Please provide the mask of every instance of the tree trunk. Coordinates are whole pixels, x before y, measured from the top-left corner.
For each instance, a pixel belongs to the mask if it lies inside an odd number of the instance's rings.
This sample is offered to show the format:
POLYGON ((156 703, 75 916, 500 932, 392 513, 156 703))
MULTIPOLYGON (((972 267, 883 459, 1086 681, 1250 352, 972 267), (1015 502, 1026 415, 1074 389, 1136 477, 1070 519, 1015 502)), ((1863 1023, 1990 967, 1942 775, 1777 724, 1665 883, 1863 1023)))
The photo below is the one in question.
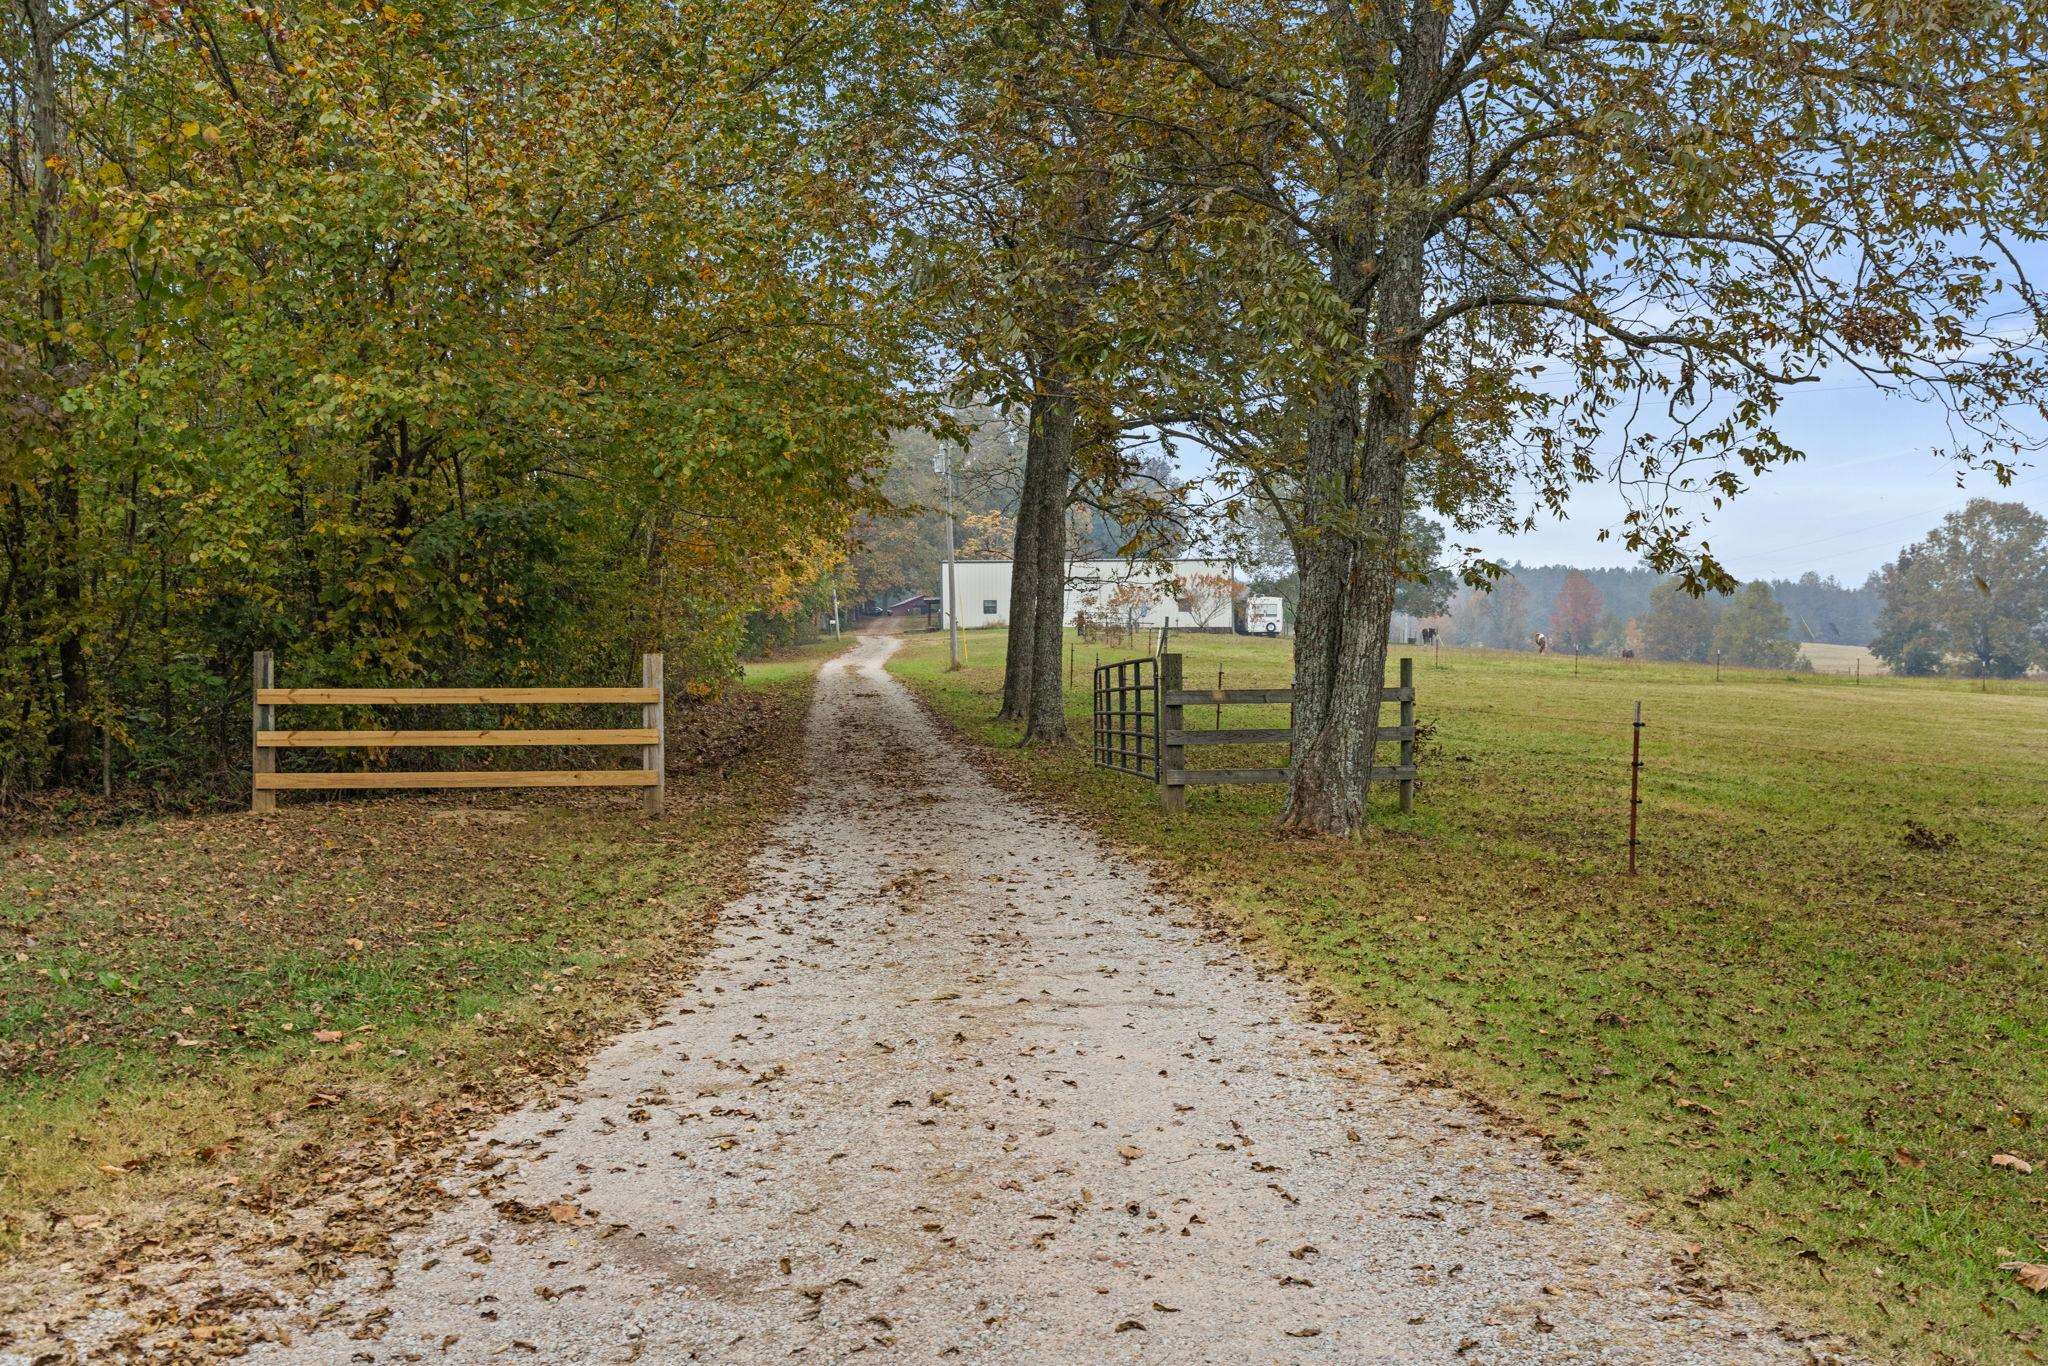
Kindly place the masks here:
POLYGON ((1307 460, 1301 536, 1296 547, 1300 591, 1296 622, 1293 723, 1295 737, 1288 793, 1281 820, 1282 827, 1312 833, 1352 834, 1362 819, 1364 795, 1350 770, 1345 720, 1347 629, 1353 616, 1348 599, 1357 576, 1356 539, 1347 523, 1354 498, 1352 487, 1359 435, 1360 418, 1356 388, 1347 381, 1327 392, 1307 425, 1307 460))
POLYGON ((1039 532, 1041 498, 1038 491, 1044 471, 1035 403, 1027 433, 1025 466, 1012 559, 1013 573, 1009 605, 1002 703, 998 719, 1023 721, 1028 713, 1033 654, 1032 650, 1037 608, 1037 544, 1039 532))
MULTIPOLYGON (((1426 280, 1427 197, 1413 192, 1393 200, 1377 253, 1367 252, 1380 198, 1361 194, 1338 196, 1356 217, 1332 235, 1330 283, 1340 297, 1357 299, 1365 261, 1378 256, 1370 319, 1353 315, 1354 335, 1376 363, 1367 378, 1362 411, 1356 386, 1346 381, 1326 394, 1309 420, 1302 545, 1296 548, 1302 581, 1296 640, 1295 745, 1282 827, 1307 833, 1356 836, 1364 830, 1394 600, 1399 581, 1402 514, 1420 360, 1418 333, 1426 280)), ((1402 43, 1396 143, 1387 161, 1388 179, 1415 192, 1428 183, 1432 121, 1426 109, 1446 52, 1446 11, 1438 5, 1417 4, 1411 41, 1402 43)))
MULTIPOLYGON (((29 116, 35 195, 33 225, 38 311, 43 326, 39 357, 54 394, 66 389, 72 354, 65 338, 66 307, 57 267, 57 242, 61 227, 61 199, 68 156, 59 98, 57 46, 63 36, 61 19, 47 4, 34 0, 24 5, 30 40, 29 116)), ((54 735, 60 781, 83 781, 93 769, 90 685, 83 641, 83 569, 79 562, 80 496, 78 472, 60 431, 53 440, 54 453, 48 488, 52 540, 50 576, 61 700, 54 735)))
POLYGON ((1062 668, 1067 544, 1066 507, 1072 463, 1078 403, 1070 388, 1055 375, 1033 405, 1033 429, 1042 449, 1042 479, 1036 491, 1035 606, 1029 687, 1023 744, 1062 743, 1067 739, 1062 668))

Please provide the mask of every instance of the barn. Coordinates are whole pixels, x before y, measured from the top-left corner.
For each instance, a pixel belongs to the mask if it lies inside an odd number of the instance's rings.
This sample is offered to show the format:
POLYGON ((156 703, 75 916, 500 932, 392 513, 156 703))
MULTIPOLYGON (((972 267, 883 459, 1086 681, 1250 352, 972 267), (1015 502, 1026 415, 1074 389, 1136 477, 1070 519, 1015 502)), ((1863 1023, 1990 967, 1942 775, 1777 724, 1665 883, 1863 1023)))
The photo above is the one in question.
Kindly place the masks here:
MULTIPOLYGON (((1062 619, 1070 624, 1083 614, 1096 621, 1132 629, 1233 630, 1233 600, 1243 592, 1229 560, 1183 558, 1160 562, 1113 559, 1070 561, 1067 566, 1066 607, 1062 619)), ((958 603, 962 628, 1007 626, 1013 573, 1010 559, 975 559, 958 561, 958 603)), ((941 626, 950 625, 948 565, 940 564, 941 626)))

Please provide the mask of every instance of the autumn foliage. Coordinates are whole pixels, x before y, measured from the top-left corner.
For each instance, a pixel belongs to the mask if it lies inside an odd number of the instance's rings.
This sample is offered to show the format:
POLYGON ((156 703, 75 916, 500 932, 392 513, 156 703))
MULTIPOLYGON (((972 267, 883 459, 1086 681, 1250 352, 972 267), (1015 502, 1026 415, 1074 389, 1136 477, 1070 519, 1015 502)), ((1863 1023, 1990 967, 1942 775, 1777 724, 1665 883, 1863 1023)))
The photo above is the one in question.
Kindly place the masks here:
POLYGON ((11 412, 0 442, 0 788, 115 778, 166 785, 245 762, 248 652, 274 647, 286 682, 608 682, 623 678, 637 649, 666 648, 673 682, 723 675, 745 613, 787 601, 838 554, 890 428, 905 421, 903 329, 881 279, 871 207, 857 195, 862 111, 809 78, 845 56, 853 25, 760 3, 612 4, 522 15, 467 3, 71 8, 61 0, 32 0, 4 34, 16 184, 4 204, 9 236, 44 253, 0 264, 0 405, 11 412))

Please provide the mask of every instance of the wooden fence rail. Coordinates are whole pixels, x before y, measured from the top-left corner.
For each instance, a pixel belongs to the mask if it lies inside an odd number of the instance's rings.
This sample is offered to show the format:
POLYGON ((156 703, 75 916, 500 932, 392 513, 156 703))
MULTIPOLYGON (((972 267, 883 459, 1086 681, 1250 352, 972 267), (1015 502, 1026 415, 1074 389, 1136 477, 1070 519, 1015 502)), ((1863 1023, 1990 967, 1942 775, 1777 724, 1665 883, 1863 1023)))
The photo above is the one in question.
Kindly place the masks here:
POLYGON ((275 811, 278 791, 452 788, 629 787, 643 789, 643 809, 650 815, 661 814, 665 797, 665 695, 662 654, 644 654, 639 687, 375 688, 276 688, 274 654, 266 649, 254 655, 252 737, 252 811, 275 811), (399 729, 323 730, 277 728, 279 707, 321 705, 477 705, 573 704, 640 707, 638 727, 407 730, 399 729), (281 749, 527 747, 548 745, 638 748, 639 768, 610 770, 497 770, 473 771, 278 772, 277 755, 281 749))
MULTIPOLYGON (((1246 744, 1290 744, 1293 740, 1292 717, 1287 727, 1248 727, 1189 730, 1184 723, 1189 706, 1224 705, 1293 705, 1293 688, 1185 688, 1183 656, 1166 652, 1153 659, 1128 660, 1097 667, 1094 712, 1094 754, 1095 764, 1155 780, 1164 810, 1185 810, 1185 789, 1191 786, 1281 783, 1289 779, 1286 767, 1188 768, 1186 748, 1246 744), (1126 749, 1124 737, 1136 737, 1134 749, 1126 749), (1152 713, 1148 728, 1144 712, 1152 713)), ((1412 657, 1400 659, 1398 685, 1380 689, 1381 703, 1399 703, 1399 723, 1377 727, 1378 742, 1399 744, 1399 763, 1373 767, 1371 780, 1398 782, 1402 811, 1413 811, 1417 780, 1415 688, 1412 657)))

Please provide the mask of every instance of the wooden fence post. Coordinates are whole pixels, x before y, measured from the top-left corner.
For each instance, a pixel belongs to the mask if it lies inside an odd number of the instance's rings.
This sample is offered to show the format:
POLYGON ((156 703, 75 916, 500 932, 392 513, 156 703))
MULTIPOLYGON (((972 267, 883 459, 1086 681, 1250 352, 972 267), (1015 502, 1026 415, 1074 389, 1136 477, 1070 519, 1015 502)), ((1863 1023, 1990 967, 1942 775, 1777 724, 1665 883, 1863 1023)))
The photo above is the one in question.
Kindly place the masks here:
POLYGON ((1399 724, 1402 729, 1399 754, 1399 764, 1405 775, 1399 781, 1400 810, 1404 813, 1413 812, 1416 782, 1411 772, 1415 763, 1415 751, 1414 729, 1416 722, 1416 706, 1414 698, 1414 670, 1412 657, 1404 657, 1400 659, 1399 684, 1404 691, 1399 706, 1399 724))
POLYGON ((260 813, 276 811, 276 795, 274 791, 260 789, 255 786, 255 775, 274 773, 276 769, 276 750, 258 742, 260 733, 274 728, 275 708, 259 700, 261 690, 274 686, 274 656, 272 651, 260 650, 253 653, 252 682, 252 780, 251 811, 260 813))
POLYGON ((655 732, 655 741, 642 749, 642 767, 656 776, 653 784, 643 789, 643 809, 649 817, 663 814, 665 799, 665 705, 664 660, 662 653, 649 653, 642 656, 642 686, 655 690, 655 700, 642 706, 642 726, 655 732))
POLYGON ((1157 735, 1157 772, 1162 810, 1169 813, 1185 811, 1186 790, 1180 779, 1184 764, 1184 747, 1176 740, 1184 728, 1182 704, 1167 702, 1168 695, 1183 688, 1183 658, 1178 652, 1159 655, 1155 697, 1155 731, 1157 735))

